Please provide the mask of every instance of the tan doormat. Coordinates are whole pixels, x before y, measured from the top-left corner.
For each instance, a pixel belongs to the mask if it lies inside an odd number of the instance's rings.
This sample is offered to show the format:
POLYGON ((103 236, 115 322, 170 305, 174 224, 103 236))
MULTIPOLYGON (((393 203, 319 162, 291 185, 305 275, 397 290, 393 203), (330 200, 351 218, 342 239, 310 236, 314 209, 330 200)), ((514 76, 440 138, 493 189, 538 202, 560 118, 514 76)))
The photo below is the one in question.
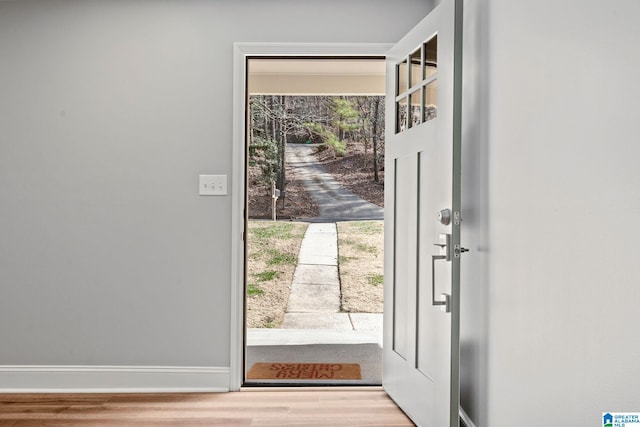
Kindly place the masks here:
POLYGON ((309 380, 361 380, 361 370, 359 364, 326 363, 255 363, 248 372, 247 379, 309 380))

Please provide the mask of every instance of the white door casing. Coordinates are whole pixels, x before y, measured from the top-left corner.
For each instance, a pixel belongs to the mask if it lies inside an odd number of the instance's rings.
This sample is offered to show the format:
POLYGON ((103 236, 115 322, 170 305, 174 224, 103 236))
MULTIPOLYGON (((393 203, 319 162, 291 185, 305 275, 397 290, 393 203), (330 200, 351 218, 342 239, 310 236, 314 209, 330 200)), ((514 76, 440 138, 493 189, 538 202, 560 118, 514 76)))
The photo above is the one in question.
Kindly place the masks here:
POLYGON ((233 96, 233 171, 231 183, 232 211, 232 236, 231 319, 230 346, 230 378, 229 391, 238 391, 242 385, 245 344, 244 310, 245 306, 244 271, 244 247, 243 236, 245 220, 246 185, 245 181, 246 131, 246 98, 247 59, 251 57, 326 57, 330 58, 377 57, 384 57, 393 45, 378 43, 234 43, 233 96))
POLYGON ((427 17, 403 38, 387 55, 386 137, 385 156, 385 266, 384 351, 383 386, 401 408, 420 426, 459 426, 459 301, 460 220, 461 30, 462 0, 443 0, 427 17))

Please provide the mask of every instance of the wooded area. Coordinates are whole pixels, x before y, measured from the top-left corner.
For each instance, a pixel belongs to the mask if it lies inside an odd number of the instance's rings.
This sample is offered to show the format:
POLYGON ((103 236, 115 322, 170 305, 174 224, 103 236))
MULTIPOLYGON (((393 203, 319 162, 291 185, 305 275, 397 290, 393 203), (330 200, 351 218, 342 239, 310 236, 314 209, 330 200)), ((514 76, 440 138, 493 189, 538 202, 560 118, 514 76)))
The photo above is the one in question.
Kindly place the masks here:
POLYGON ((287 143, 317 144, 317 152, 326 151, 336 158, 344 157, 348 149, 356 148, 364 154, 365 162, 356 166, 370 172, 371 180, 377 183, 382 181, 380 172, 384 164, 384 96, 302 96, 254 95, 249 97, 249 134, 248 155, 250 183, 270 188, 273 181, 284 199, 286 195, 287 181, 285 163, 285 152, 287 143))

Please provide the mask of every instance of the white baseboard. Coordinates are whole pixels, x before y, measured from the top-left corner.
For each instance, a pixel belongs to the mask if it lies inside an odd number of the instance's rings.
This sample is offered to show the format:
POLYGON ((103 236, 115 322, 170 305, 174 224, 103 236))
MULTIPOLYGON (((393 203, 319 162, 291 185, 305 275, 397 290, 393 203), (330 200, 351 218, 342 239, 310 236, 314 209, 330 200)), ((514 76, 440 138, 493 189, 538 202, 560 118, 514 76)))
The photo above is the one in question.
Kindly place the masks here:
POLYGON ((111 392, 115 393, 188 392, 229 392, 230 376, 230 369, 226 367, 189 367, 123 366, 32 366, 0 365, 0 393, 90 393, 111 392))

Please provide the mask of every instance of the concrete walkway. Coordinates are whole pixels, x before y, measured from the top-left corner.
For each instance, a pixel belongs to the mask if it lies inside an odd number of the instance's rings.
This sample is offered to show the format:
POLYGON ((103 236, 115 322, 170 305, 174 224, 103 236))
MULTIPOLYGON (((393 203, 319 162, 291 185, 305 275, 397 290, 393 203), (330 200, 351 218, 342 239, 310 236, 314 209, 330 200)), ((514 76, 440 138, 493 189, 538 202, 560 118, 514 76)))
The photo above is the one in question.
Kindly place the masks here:
POLYGON ((247 342, 251 345, 301 345, 321 343, 328 344, 337 344, 376 343, 382 346, 382 313, 341 313, 341 294, 338 270, 337 228, 335 223, 311 223, 308 228, 302 241, 287 307, 282 326, 278 329, 249 329, 247 342))
POLYGON ((316 162, 312 155, 315 146, 302 144, 287 144, 285 155, 287 163, 296 168, 296 172, 302 179, 302 184, 310 195, 314 202, 319 208, 319 220, 329 221, 346 220, 381 220, 384 216, 384 209, 362 199, 346 189, 337 181, 320 165, 316 162))
POLYGON ((283 329, 326 329, 336 331, 363 331, 374 332, 378 329, 381 318, 381 314, 357 313, 341 313, 341 295, 338 268, 337 228, 335 223, 309 224, 302 242, 299 254, 298 264, 295 270, 287 309, 282 326, 283 329))
POLYGON ((311 324, 315 327, 325 327, 329 329, 340 329, 336 323, 333 315, 340 312, 340 285, 338 275, 338 266, 337 231, 335 223, 319 223, 309 225, 302 241, 299 253, 297 266, 295 270, 288 303, 287 311, 284 317, 283 328, 304 329, 311 324))

